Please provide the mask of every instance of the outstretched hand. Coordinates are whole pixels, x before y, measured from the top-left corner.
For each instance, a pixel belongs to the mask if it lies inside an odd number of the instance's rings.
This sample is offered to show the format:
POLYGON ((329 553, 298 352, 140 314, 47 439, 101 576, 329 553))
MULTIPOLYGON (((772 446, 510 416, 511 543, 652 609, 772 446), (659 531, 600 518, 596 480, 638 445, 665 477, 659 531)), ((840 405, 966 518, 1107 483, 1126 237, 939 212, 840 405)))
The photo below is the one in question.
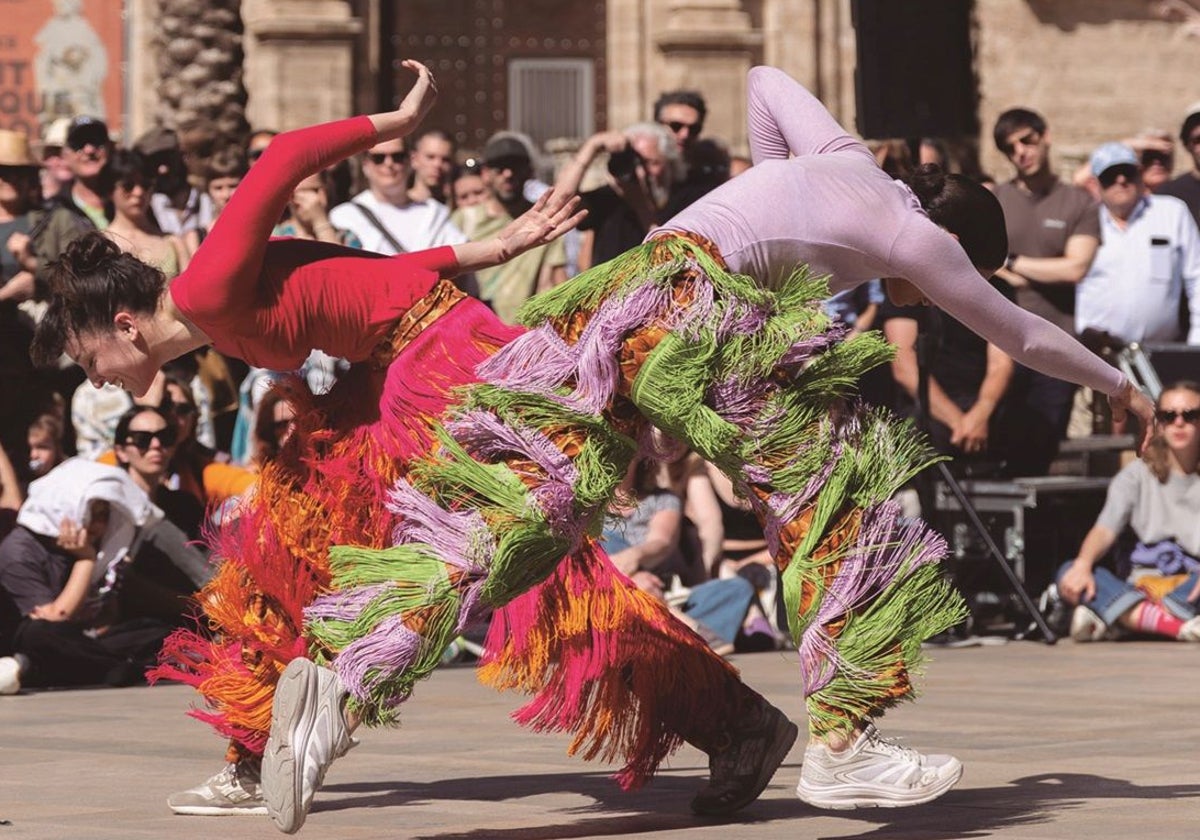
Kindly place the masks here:
POLYGON ((431 71, 424 63, 411 59, 405 59, 400 63, 403 67, 416 73, 417 78, 416 82, 397 108, 397 113, 406 120, 412 120, 414 124, 421 122, 431 109, 437 100, 438 92, 436 82, 431 71))
POLYGON ((553 241, 578 225, 588 215, 586 210, 576 211, 580 202, 578 197, 569 197, 552 189, 546 191, 531 208, 504 228, 498 235, 500 261, 507 261, 531 249, 553 241))
POLYGON ((1116 394, 1108 397, 1115 428, 1122 428, 1127 419, 1128 414, 1132 413, 1138 417, 1141 425, 1141 434, 1138 446, 1139 455, 1143 453, 1148 442, 1156 430, 1155 407, 1146 395, 1131 382, 1126 381, 1124 388, 1116 394))

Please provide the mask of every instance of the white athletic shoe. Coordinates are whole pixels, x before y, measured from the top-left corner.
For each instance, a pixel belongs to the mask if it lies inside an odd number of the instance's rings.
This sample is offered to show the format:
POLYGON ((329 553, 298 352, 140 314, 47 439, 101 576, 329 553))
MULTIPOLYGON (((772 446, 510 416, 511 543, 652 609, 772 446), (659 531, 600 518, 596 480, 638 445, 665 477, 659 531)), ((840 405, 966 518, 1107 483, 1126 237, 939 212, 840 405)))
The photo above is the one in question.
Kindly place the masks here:
MULTIPOLYGON (((1189 642, 1200 642, 1200 616, 1196 616, 1185 622, 1181 628, 1176 638, 1180 641, 1189 642)), ((1 688, 0 693, 3 693, 1 688)))
POLYGON ((174 813, 195 816, 251 815, 267 815, 267 809, 263 800, 259 773, 249 765, 229 763, 218 773, 200 785, 168 796, 167 804, 174 813))
POLYGON ((335 672, 318 666, 306 659, 298 658, 289 663, 277 684, 272 709, 272 725, 262 764, 262 790, 267 809, 277 828, 288 834, 295 833, 303 825, 314 796, 332 762, 358 743, 350 737, 343 710, 347 694, 335 672))
POLYGON ((1080 605, 1073 610, 1070 628, 1070 637, 1077 642, 1090 642, 1104 640, 1108 631, 1107 626, 1096 612, 1086 606, 1080 605))
POLYGON ((14 656, 0 657, 0 695, 13 695, 19 693, 21 686, 20 680, 21 668, 20 663, 14 656))
POLYGON ((953 787, 961 777, 964 768, 958 760, 948 755, 925 755, 883 739, 873 725, 869 724, 852 746, 840 753, 833 753, 822 744, 812 744, 806 749, 797 794, 801 800, 816 807, 837 810, 872 807, 901 807, 927 803, 941 796, 953 787))

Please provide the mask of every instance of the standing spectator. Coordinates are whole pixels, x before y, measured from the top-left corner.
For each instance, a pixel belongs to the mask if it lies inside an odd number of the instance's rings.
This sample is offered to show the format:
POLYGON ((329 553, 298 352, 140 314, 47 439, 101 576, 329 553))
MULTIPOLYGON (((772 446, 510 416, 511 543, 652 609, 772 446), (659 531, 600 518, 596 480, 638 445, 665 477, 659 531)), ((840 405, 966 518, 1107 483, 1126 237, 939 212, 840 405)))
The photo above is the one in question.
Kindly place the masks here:
POLYGON ((702 133, 707 111, 705 100, 699 92, 687 90, 676 90, 662 93, 654 105, 653 115, 655 121, 667 127, 675 139, 680 155, 686 159, 689 151, 702 133))
POLYGON ((1159 193, 1166 196, 1172 196, 1183 200, 1187 205, 1195 221, 1200 225, 1200 100, 1190 107, 1181 126, 1179 137, 1186 152, 1192 157, 1193 169, 1177 177, 1162 186, 1159 193))
POLYGON ((112 212, 107 200, 110 193, 107 172, 111 143, 105 123, 92 117, 80 116, 72 120, 67 131, 63 159, 72 174, 71 188, 59 194, 47 204, 48 213, 30 235, 37 260, 36 278, 40 282, 48 265, 59 257, 71 241, 89 230, 106 228, 112 212))
POLYGON ((417 251, 443 245, 461 244, 467 240, 460 229, 450 221, 450 213, 444 204, 431 198, 413 200, 408 195, 409 157, 400 138, 375 145, 363 157, 361 169, 369 187, 348 201, 333 208, 328 217, 334 227, 352 232, 367 250, 388 255, 417 251))
POLYGON ((412 173, 412 186, 408 194, 413 201, 421 202, 431 198, 450 207, 454 207, 451 186, 456 148, 452 136, 439 129, 429 129, 418 135, 413 143, 410 158, 412 173))
POLYGON ((118 149, 113 152, 109 167, 110 180, 112 184, 111 201, 114 216, 103 234, 123 250, 160 269, 168 279, 175 277, 188 265, 189 253, 181 237, 176 235, 160 235, 150 208, 152 182, 147 174, 147 164, 138 153, 123 149, 118 149))
POLYGON ((221 213, 248 170, 248 165, 245 155, 240 148, 229 146, 217 151, 205 161, 203 174, 204 190, 211 207, 210 218, 207 224, 199 225, 183 235, 189 254, 194 254, 221 213))
POLYGON ((293 191, 287 220, 276 226, 273 235, 336 243, 356 248, 363 248, 362 243, 353 231, 334 226, 329 217, 330 170, 324 170, 301 181, 293 191))
POLYGON ((453 208, 458 209, 465 208, 481 204, 487 199, 488 191, 482 177, 479 165, 465 166, 457 172, 452 181, 453 208))
MULTIPOLYGON (((1010 253, 1003 268, 995 274, 1014 288, 1018 305, 1045 318, 1070 334, 1074 335, 1075 287, 1088 271, 1099 245, 1099 215, 1088 192, 1060 181, 1050 165, 1050 134, 1044 118, 1031 110, 1016 108, 1000 114, 993 131, 994 142, 1014 166, 1015 176, 1011 182, 996 185, 994 191, 1004 210, 1010 253)), ((1020 462, 1013 465, 1018 474, 1045 475, 1070 421, 1075 385, 1033 371, 1020 369, 1014 391, 1014 409, 1026 419, 1027 435, 1020 462)))
POLYGON ((150 200, 153 217, 162 233, 172 235, 183 236, 201 227, 210 228, 214 217, 212 203, 208 195, 190 184, 187 162, 178 134, 172 129, 156 127, 143 134, 133 145, 133 149, 145 159, 149 172, 153 172, 155 191, 150 200))
MULTIPOLYGON (((41 218, 39 192, 38 163, 31 153, 27 136, 20 132, 0 130, 0 395, 29 395, 37 385, 28 350, 33 334, 17 305, 33 296, 36 259, 32 252, 30 234, 41 218)), ((0 445, 12 452, 18 451, 22 442, 21 435, 31 416, 35 400, 7 398, 0 407, 0 445)))
POLYGON ((261 156, 275 136, 277 136, 279 132, 275 130, 264 128, 253 131, 247 139, 246 148, 246 157, 249 164, 253 165, 261 156))
POLYGON ((1132 148, 1120 143, 1105 143, 1091 155, 1091 172, 1098 180, 1101 191, 1100 221, 1103 241, 1088 272, 1077 290, 1076 327, 1081 334, 1086 328, 1101 331, 1123 343, 1152 341, 1177 342, 1186 336, 1188 344, 1200 344, 1200 233, 1185 204, 1175 197, 1144 192, 1140 162, 1132 148), (1191 328, 1184 332, 1178 316, 1183 298, 1190 304, 1191 328))
MULTIPOLYGON (((515 137, 501 135, 490 138, 483 151, 483 180, 488 190, 487 199, 481 204, 455 211, 454 219, 471 241, 483 241, 493 237, 514 219, 526 212, 532 205, 523 192, 533 173, 531 158, 527 147, 515 137)), ((529 250, 511 261, 477 272, 480 295, 506 323, 514 323, 519 307, 536 292, 551 288, 566 279, 566 253, 561 240, 529 250)))
POLYGON ((582 204, 589 213, 578 229, 594 231, 591 264, 603 263, 640 243, 651 229, 665 221, 664 210, 671 196, 672 187, 682 179, 682 164, 672 136, 658 123, 638 123, 618 132, 601 132, 587 139, 572 159, 561 169, 555 185, 556 190, 566 193, 576 193, 584 175, 599 154, 607 153, 608 183, 581 194, 582 204))
POLYGON ((40 155, 42 163, 40 178, 43 199, 47 200, 66 193, 70 188, 73 177, 72 171, 64 159, 63 153, 66 142, 66 136, 71 120, 66 117, 61 117, 49 124, 43 132, 40 147, 40 155))

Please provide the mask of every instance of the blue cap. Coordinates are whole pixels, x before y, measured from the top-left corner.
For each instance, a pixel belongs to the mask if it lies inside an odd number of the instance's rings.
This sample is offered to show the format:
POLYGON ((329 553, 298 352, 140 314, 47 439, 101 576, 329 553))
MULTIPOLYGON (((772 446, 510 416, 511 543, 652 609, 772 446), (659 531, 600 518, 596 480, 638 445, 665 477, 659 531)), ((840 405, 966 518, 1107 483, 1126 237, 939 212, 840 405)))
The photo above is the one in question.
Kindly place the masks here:
POLYGON ((1102 145, 1095 150, 1090 159, 1090 168, 1093 175, 1098 177, 1106 170, 1114 166, 1123 165, 1130 165, 1140 168, 1140 162, 1133 149, 1123 143, 1115 142, 1109 142, 1102 145))

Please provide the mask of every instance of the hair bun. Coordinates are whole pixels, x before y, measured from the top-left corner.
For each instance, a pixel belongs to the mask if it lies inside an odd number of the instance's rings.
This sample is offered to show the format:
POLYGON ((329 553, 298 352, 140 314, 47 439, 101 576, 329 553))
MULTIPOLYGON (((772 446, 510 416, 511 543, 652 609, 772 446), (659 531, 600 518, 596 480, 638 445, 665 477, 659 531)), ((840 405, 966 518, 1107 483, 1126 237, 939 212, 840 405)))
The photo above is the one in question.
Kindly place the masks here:
POLYGON ((90 231, 68 244, 62 255, 62 260, 78 275, 98 272, 122 254, 117 244, 97 231, 90 231))
POLYGON ((928 207, 945 189, 947 175, 937 163, 927 163, 919 166, 914 170, 907 180, 909 186, 917 196, 923 207, 928 207))

